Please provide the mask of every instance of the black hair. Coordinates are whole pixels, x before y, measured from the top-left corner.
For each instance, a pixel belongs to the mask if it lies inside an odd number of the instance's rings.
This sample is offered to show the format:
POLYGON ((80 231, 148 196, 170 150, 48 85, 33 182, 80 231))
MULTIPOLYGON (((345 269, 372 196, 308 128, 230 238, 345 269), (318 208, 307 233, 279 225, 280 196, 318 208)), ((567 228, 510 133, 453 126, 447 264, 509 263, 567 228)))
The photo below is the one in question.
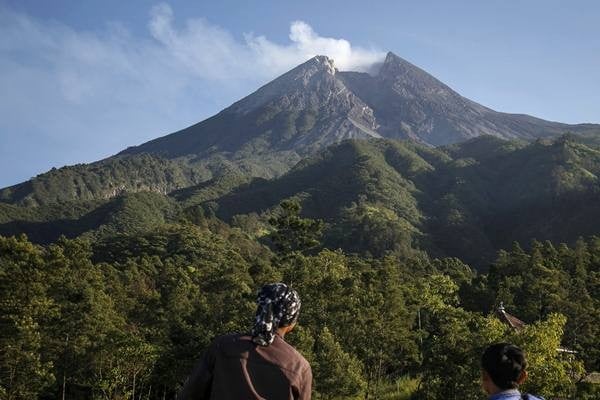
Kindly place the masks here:
POLYGON ((507 343, 497 343, 489 346, 484 352, 481 359, 482 369, 486 371, 495 385, 502 390, 518 388, 518 379, 521 374, 526 368, 527 364, 524 352, 517 346, 507 343))

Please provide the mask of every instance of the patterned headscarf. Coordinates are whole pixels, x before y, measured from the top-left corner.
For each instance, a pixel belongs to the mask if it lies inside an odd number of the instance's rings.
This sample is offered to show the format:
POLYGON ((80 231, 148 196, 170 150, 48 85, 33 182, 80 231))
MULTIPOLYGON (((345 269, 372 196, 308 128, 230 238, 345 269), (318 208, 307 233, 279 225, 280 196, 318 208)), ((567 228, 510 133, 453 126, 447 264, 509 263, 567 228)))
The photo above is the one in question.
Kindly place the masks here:
POLYGON ((273 342, 277 328, 290 325, 296 321, 298 317, 301 305, 300 297, 296 291, 283 283, 275 283, 263 286, 258 294, 257 301, 258 306, 256 314, 254 326, 252 330, 253 341, 262 346, 268 346, 273 342))

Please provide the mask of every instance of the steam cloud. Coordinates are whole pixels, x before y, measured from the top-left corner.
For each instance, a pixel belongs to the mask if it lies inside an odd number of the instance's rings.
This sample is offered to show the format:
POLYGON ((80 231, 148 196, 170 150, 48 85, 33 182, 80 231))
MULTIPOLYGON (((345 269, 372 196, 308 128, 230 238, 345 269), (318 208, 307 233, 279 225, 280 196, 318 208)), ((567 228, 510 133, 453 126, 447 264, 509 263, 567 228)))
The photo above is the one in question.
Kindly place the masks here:
POLYGON ((251 34, 245 34, 245 42, 237 42, 228 32, 201 19, 189 20, 185 29, 179 32, 173 28, 173 10, 166 4, 162 3, 152 8, 149 28, 154 38, 163 45, 165 50, 178 60, 181 64, 200 76, 210 79, 228 79, 248 76, 259 71, 267 77, 272 77, 289 69, 316 55, 326 55, 333 59, 338 69, 345 70, 367 71, 372 65, 382 60, 385 54, 377 50, 352 47, 348 40, 323 37, 319 36, 308 24, 302 21, 291 22, 289 38, 292 42, 287 45, 279 45, 262 36, 255 36, 251 34))

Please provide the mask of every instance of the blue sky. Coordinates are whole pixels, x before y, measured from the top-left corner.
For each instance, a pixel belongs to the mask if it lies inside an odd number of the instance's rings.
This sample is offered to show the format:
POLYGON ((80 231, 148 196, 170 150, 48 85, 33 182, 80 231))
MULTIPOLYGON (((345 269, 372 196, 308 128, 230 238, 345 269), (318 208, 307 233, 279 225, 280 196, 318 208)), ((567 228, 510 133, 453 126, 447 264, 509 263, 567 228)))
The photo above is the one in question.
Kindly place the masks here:
POLYGON ((417 1, 310 1, 146 1, 98 0, 62 1, 0 0, 0 181, 0 187, 12 185, 55 167, 99 160, 130 146, 176 131, 212 115, 315 53, 330 55, 341 69, 365 69, 389 50, 423 68, 465 96, 499 111, 526 113, 547 119, 571 123, 600 121, 600 1, 529 0, 417 1))

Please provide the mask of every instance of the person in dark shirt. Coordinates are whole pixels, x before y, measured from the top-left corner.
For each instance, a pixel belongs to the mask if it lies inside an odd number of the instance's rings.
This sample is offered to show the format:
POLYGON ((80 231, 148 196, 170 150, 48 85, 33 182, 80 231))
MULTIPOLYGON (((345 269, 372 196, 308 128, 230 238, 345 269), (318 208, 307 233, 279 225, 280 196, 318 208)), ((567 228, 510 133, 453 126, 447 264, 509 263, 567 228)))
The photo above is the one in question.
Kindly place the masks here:
POLYGON ((538 397, 528 394, 521 393, 518 389, 521 384, 527 379, 527 364, 524 353, 519 347, 508 343, 497 343, 489 346, 485 351, 482 356, 481 362, 482 366, 482 385, 484 390, 489 396, 488 400, 519 400, 523 399, 534 400, 543 400, 543 398, 538 397))
POLYGON ((310 365, 303 356, 284 340, 284 336, 295 328, 299 314, 301 303, 298 293, 282 282, 263 286, 258 295, 255 322, 251 334, 244 335, 234 334, 221 336, 214 340, 185 383, 178 396, 178 400, 202 400, 207 399, 230 400, 251 400, 272 399, 307 400, 311 399, 312 381, 312 374, 310 365))

